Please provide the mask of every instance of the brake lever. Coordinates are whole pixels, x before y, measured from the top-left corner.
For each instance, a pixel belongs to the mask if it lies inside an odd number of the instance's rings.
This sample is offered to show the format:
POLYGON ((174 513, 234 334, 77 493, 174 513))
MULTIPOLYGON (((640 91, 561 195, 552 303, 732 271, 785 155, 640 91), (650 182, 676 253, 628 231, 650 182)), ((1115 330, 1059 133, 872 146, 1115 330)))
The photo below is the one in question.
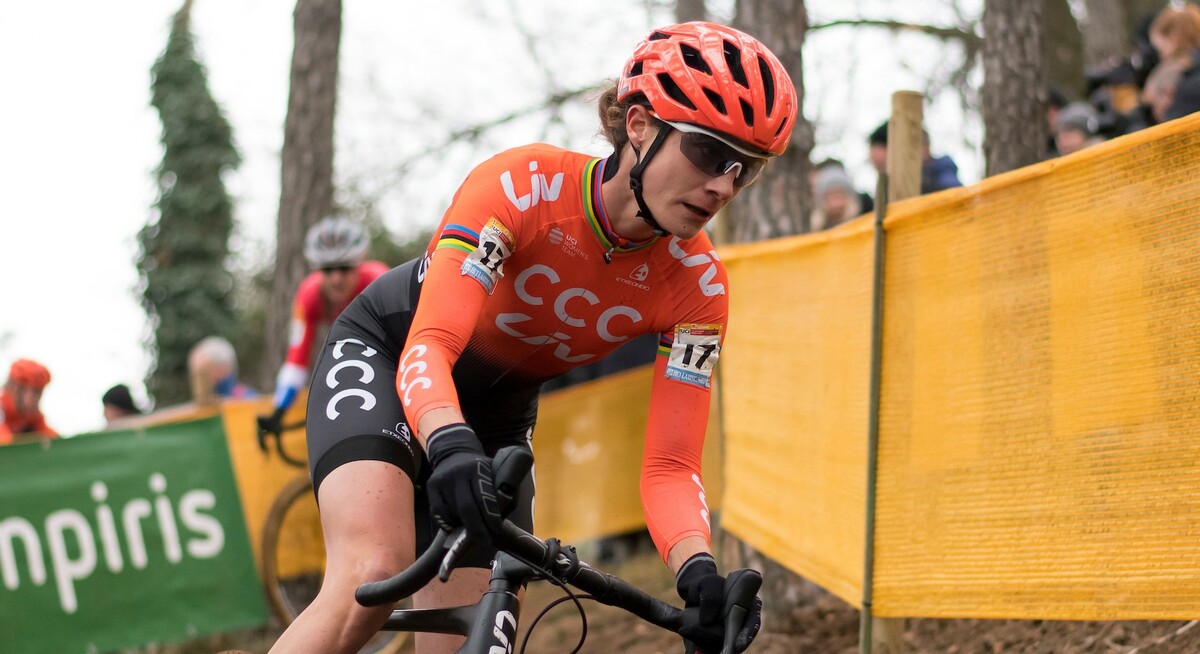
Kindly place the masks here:
POLYGON ((470 545, 470 539, 464 527, 457 527, 449 533, 448 539, 450 543, 442 559, 437 578, 443 583, 447 582, 451 573, 470 545))
POLYGON ((724 639, 722 654, 734 654, 736 638, 744 626, 745 620, 757 598, 757 594, 762 584, 761 572, 750 569, 741 569, 733 572, 726 578, 725 587, 725 622, 724 639))

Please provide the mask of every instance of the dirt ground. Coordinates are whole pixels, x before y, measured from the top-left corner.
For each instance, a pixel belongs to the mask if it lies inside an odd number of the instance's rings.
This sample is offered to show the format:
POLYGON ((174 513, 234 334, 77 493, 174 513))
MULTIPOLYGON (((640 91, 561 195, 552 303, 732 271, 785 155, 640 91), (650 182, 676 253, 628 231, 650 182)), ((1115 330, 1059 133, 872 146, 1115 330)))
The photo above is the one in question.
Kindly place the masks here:
MULTIPOLYGON (((909 619, 906 623, 905 654, 1179 654, 1200 652, 1200 627, 1195 622, 1163 621, 1094 622, 993 620, 949 620, 909 619)), ((791 609, 791 620, 799 628, 787 634, 773 630, 770 621, 748 652, 752 654, 858 654, 859 611, 831 595, 820 593, 791 609)), ((616 609, 585 601, 587 636, 581 654, 682 654, 682 642, 677 636, 648 625, 616 609)), ((678 604, 671 578, 655 552, 636 547, 614 561, 605 558, 599 550, 581 552, 583 560, 604 561, 597 566, 631 582, 665 600, 678 604)), ((581 621, 575 605, 567 601, 556 606, 536 624, 525 651, 531 654, 570 654, 580 639, 581 621)), ((256 654, 267 652, 279 629, 265 628, 242 633, 208 637, 180 646, 162 646, 140 650, 144 654, 209 654, 225 650, 242 650, 256 654)), ((543 608, 563 595, 562 591, 542 581, 529 586, 518 643, 543 608)))

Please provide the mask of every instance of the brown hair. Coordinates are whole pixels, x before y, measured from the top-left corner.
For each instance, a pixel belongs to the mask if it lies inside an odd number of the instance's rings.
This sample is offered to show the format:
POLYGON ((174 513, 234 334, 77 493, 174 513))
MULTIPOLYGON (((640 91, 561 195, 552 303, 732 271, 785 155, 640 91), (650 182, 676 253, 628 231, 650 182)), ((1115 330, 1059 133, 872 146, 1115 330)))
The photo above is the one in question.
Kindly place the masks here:
POLYGON ((1188 3, 1180 7, 1169 6, 1162 10, 1152 22, 1149 33, 1178 39, 1182 51, 1175 56, 1185 55, 1194 49, 1200 47, 1200 8, 1193 4, 1188 3))
POLYGON ((598 114, 600 121, 600 132, 613 147, 615 151, 620 151, 628 141, 628 134, 626 128, 625 121, 628 110, 631 106, 639 105, 650 106, 643 93, 635 94, 623 101, 618 101, 618 85, 616 81, 612 81, 608 87, 601 93, 598 99, 598 114))

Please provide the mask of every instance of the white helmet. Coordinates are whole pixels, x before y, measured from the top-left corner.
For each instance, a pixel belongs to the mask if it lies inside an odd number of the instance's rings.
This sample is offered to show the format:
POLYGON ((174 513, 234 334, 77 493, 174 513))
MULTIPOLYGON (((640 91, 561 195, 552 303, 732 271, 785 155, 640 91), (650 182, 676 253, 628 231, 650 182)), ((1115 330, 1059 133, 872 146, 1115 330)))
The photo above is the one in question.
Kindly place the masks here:
POLYGON ((366 254, 369 246, 369 238, 365 230, 358 224, 346 218, 326 218, 313 226, 306 235, 304 254, 309 266, 314 269, 356 265, 362 261, 366 254))

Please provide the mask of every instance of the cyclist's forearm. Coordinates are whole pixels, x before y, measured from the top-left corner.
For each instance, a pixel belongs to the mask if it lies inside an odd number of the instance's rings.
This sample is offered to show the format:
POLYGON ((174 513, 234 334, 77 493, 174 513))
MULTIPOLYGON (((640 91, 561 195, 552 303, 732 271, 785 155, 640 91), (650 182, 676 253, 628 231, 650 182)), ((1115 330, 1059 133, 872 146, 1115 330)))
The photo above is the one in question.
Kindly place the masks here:
POLYGON ((277 376, 274 398, 274 407, 279 411, 285 410, 293 404, 300 390, 307 381, 307 368, 290 362, 285 362, 281 367, 277 376))
POLYGON ((679 541, 676 545, 671 548, 667 558, 667 564, 673 573, 677 573, 684 563, 690 558, 696 554, 701 553, 711 553, 710 547, 704 538, 697 536, 689 536, 679 541))
POLYGON ((417 430, 418 440, 423 448, 427 448, 427 442, 428 436, 438 429, 449 425, 466 422, 465 418, 459 409, 452 407, 443 407, 429 410, 421 416, 417 430))

